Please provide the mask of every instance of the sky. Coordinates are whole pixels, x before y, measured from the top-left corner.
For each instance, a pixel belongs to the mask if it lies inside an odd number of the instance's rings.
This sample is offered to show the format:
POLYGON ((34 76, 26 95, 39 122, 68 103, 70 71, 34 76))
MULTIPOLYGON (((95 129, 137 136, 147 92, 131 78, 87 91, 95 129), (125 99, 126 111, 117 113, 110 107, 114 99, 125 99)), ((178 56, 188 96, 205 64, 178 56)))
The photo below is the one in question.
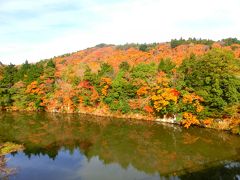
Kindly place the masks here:
POLYGON ((33 62, 67 53, 73 52, 103 43, 111 44, 140 43, 167 42, 172 39, 181 37, 186 38, 192 37, 218 40, 230 37, 236 37, 240 40, 240 23, 239 18, 240 0, 140 0, 0 0, 0 61, 5 64, 21 64, 26 60, 33 62))

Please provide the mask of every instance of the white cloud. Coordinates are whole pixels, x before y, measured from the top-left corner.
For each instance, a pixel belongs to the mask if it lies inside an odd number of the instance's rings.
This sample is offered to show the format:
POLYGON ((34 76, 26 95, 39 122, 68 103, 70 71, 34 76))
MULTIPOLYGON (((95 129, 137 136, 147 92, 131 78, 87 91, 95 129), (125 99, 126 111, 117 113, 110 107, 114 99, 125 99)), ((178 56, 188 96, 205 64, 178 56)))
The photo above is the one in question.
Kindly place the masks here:
MULTIPOLYGON (((48 38, 32 41, 21 39, 18 41, 9 37, 7 40, 0 42, 0 59, 5 63, 11 61, 17 64, 23 62, 27 59, 31 61, 36 61, 43 58, 47 58, 65 53, 79 50, 102 42, 107 43, 121 44, 128 42, 159 42, 168 41, 173 38, 178 38, 182 37, 186 38, 191 37, 217 39, 229 37, 239 37, 240 28, 240 24, 238 19, 240 6, 240 1, 236 0, 210 0, 203 0, 199 1, 187 0, 132 0, 118 1, 114 3, 105 3, 99 0, 83 1, 80 5, 77 1, 73 1, 75 6, 74 10, 68 9, 68 11, 59 10, 53 11, 45 9, 41 15, 42 7, 54 7, 55 4, 59 4, 59 1, 53 0, 49 5, 49 0, 35 1, 25 0, 17 1, 11 0, 10 3, 5 3, 2 9, 14 11, 21 9, 28 10, 33 7, 39 10, 40 15, 34 18, 23 21, 13 21, 12 26, 6 26, 0 30, 0 40, 2 35, 7 32, 9 34, 18 32, 13 28, 17 28, 23 31, 40 31, 35 36, 48 34, 48 38), (63 23, 69 23, 73 25, 65 29, 60 29, 64 27, 50 27, 53 25, 57 25, 63 23)), ((60 0, 63 4, 70 1, 60 0)))

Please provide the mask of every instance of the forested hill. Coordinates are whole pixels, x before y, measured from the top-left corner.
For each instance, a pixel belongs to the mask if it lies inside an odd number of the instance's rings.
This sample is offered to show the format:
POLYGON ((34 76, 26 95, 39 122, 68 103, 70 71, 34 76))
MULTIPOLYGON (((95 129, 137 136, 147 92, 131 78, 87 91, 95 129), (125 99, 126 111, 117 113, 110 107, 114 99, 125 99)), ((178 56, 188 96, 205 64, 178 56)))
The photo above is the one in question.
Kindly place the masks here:
POLYGON ((3 110, 22 111, 34 111, 65 112, 69 113, 80 112, 98 114, 138 117, 153 119, 157 117, 176 117, 178 121, 186 127, 188 127, 192 124, 203 124, 206 126, 213 124, 215 119, 220 119, 226 121, 226 126, 235 132, 239 132, 240 118, 239 119, 240 99, 240 82, 239 78, 240 72, 240 41, 235 38, 230 38, 215 42, 211 40, 193 39, 186 40, 182 39, 172 41, 168 43, 139 44, 113 45, 100 44, 95 47, 41 61, 35 64, 31 64, 26 61, 24 64, 16 66, 11 64, 5 65, 0 64, 0 108, 3 110))

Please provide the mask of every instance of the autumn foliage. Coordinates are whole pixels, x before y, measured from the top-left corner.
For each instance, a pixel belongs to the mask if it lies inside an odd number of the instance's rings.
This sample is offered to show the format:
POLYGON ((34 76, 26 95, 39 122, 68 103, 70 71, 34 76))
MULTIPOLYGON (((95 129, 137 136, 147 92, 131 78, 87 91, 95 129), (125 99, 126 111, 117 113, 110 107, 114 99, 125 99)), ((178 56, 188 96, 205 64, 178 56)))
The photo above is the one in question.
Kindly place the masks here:
POLYGON ((214 118, 234 117, 236 119, 230 122, 232 127, 240 126, 237 119, 238 115, 231 115, 230 112, 235 112, 240 100, 240 86, 239 79, 240 55, 240 45, 236 39, 226 39, 222 42, 215 42, 208 40, 199 40, 193 39, 185 40, 182 39, 178 40, 173 40, 169 43, 153 44, 129 44, 118 46, 104 44, 88 49, 42 61, 35 64, 30 64, 27 62, 20 66, 8 65, 10 66, 1 65, 0 70, 0 108, 6 110, 25 110, 34 111, 39 110, 53 112, 64 112, 69 113, 80 112, 91 113, 95 111, 100 112, 122 114, 136 114, 150 117, 160 117, 164 116, 173 117, 177 117, 177 121, 185 127, 202 124, 206 126, 211 126, 214 122, 214 118), (211 71, 211 66, 214 67, 214 75, 211 71), (218 109, 219 107, 223 107, 219 113, 218 109))

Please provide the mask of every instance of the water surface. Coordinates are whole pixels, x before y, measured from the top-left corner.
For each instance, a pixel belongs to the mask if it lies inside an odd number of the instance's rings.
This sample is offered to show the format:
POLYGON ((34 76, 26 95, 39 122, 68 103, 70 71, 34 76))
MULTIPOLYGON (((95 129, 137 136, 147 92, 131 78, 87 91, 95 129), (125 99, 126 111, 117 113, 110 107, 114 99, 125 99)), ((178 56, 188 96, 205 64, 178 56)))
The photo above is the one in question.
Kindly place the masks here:
POLYGON ((53 180, 75 180, 79 179, 88 180, 100 179, 105 180, 109 179, 130 180, 135 179, 139 180, 158 179, 240 179, 240 137, 223 132, 214 130, 197 128, 183 129, 177 126, 158 124, 155 122, 96 117, 78 114, 73 115, 61 114, 39 113, 0 113, 0 142, 4 142, 9 141, 25 145, 25 151, 14 153, 6 156, 9 160, 6 165, 7 167, 16 168, 16 173, 8 178, 11 180, 32 180, 36 179, 53 180))

